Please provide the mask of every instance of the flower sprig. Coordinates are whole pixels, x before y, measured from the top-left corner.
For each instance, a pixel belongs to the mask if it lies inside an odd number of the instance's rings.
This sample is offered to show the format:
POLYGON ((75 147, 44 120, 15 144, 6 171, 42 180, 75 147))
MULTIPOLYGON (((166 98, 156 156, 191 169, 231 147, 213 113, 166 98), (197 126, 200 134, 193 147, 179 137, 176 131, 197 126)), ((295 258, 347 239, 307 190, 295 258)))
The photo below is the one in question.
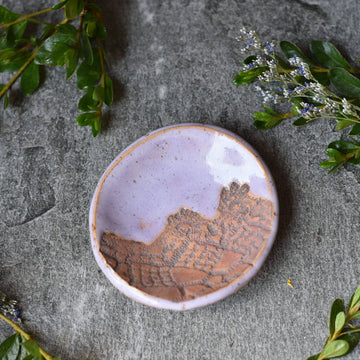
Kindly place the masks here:
POLYGON ((53 360, 59 360, 58 358, 54 358, 43 350, 31 337, 28 333, 23 330, 21 326, 20 312, 17 306, 17 301, 9 299, 4 294, 0 292, 0 318, 13 327, 16 332, 0 344, 0 359, 10 359, 53 360))
POLYGON ((0 5, 0 72, 15 73, 7 84, 0 84, 0 99, 4 98, 4 110, 9 105, 9 93, 14 83, 20 78, 21 89, 25 95, 33 94, 40 84, 40 68, 46 66, 65 66, 67 80, 76 72, 78 88, 86 92, 81 98, 78 105, 79 110, 83 112, 77 119, 79 126, 91 126, 93 136, 97 136, 101 129, 101 122, 104 104, 110 106, 113 100, 113 88, 112 81, 105 70, 105 61, 106 57, 103 44, 107 34, 101 15, 101 9, 96 5, 94 0, 64 0, 50 8, 44 9, 30 14, 20 15, 0 5), (62 9, 65 17, 62 21, 55 23, 50 23, 43 20, 41 15, 62 9), (40 37, 27 32, 27 26, 30 21, 43 27, 40 37), (69 23, 75 21, 75 26, 69 23))
POLYGON ((337 299, 333 302, 330 313, 329 328, 330 334, 321 353, 311 356, 306 360, 322 360, 336 358, 344 356, 353 351, 353 350, 359 342, 360 338, 360 327, 355 327, 351 322, 357 319, 360 319, 360 284, 351 298, 347 311, 346 312, 343 300, 337 299))
POLYGON ((341 140, 330 142, 325 152, 330 158, 320 164, 324 168, 331 168, 330 172, 334 171, 345 163, 360 164, 360 144, 354 137, 360 134, 360 80, 353 75, 360 73, 346 61, 334 45, 325 41, 312 41, 309 46, 316 62, 310 59, 293 43, 286 41, 280 42, 280 47, 287 61, 283 60, 276 52, 276 42, 262 42, 255 31, 241 30, 237 40, 243 42, 242 53, 256 52, 243 60, 243 69, 233 78, 233 84, 237 86, 248 84, 256 80, 260 81, 266 87, 256 87, 263 99, 265 111, 253 113, 255 120, 254 125, 259 129, 269 129, 288 119, 298 117, 293 123, 296 126, 304 126, 317 119, 324 118, 335 120, 337 124, 336 128, 338 131, 351 127, 349 134, 350 141, 341 140), (284 113, 279 113, 265 105, 272 103, 276 104, 282 101, 291 102, 291 111, 284 113))

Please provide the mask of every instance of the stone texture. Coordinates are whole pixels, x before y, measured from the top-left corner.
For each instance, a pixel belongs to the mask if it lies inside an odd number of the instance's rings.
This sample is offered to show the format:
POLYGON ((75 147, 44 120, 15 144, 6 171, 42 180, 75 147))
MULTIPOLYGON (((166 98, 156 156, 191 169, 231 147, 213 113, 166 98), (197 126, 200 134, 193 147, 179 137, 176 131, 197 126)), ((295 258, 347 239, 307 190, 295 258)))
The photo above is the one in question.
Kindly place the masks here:
MULTIPOLYGON (((11 105, 0 114, 0 289, 20 301, 26 326, 36 339, 51 353, 63 359, 245 359, 304 359, 320 350, 326 338, 329 307, 336 297, 348 298, 359 283, 359 238, 360 168, 348 166, 330 177, 317 165, 324 159, 323 150, 327 143, 338 138, 333 125, 323 121, 298 129, 287 123, 263 133, 253 128, 251 114, 262 106, 252 86, 234 88, 230 81, 240 68, 241 54, 234 38, 241 24, 253 28, 268 39, 288 39, 304 46, 312 39, 330 40, 345 52, 354 63, 359 56, 359 2, 354 0, 343 1, 307 0, 272 0, 261 2, 254 0, 135 0, 102 2, 104 19, 108 25, 109 38, 106 44, 115 86, 115 105, 109 110, 104 133, 93 140, 88 129, 80 128, 75 123, 78 93, 73 80, 66 82, 63 69, 47 69, 47 82, 31 97, 22 97, 16 87, 11 96, 11 105), (91 197, 99 177, 115 156, 137 138, 159 127, 184 122, 206 123, 221 126, 238 134, 256 148, 272 171, 279 191, 281 208, 279 232, 273 250, 258 276, 238 293, 214 305, 190 312, 180 313, 157 310, 135 303, 119 293, 98 269, 90 248, 87 217, 91 197), (287 280, 291 278, 294 288, 287 286, 287 280)), ((3 0, 1 4, 20 12, 35 11, 53 4, 44 0, 27 2, 3 0)), ((12 332, 6 325, 0 323, 0 341, 12 332)), ((360 347, 345 359, 359 359, 360 347)))

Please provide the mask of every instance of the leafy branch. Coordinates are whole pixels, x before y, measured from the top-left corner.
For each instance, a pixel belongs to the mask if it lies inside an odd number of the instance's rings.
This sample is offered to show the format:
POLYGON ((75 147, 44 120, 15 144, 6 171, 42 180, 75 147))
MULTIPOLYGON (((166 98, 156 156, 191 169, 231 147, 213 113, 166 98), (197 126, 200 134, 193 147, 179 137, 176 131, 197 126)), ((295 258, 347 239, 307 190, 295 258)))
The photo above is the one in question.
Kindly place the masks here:
POLYGON ((360 143, 354 137, 360 134, 360 79, 353 75, 360 72, 347 62, 334 45, 325 41, 311 41, 310 50, 315 60, 310 59, 293 43, 286 41, 280 42, 280 48, 287 61, 283 60, 275 51, 275 41, 262 43, 255 32, 242 29, 238 41, 246 41, 241 53, 255 51, 259 53, 246 57, 243 62, 243 69, 233 78, 233 84, 237 86, 248 84, 256 80, 266 84, 267 88, 257 87, 263 99, 265 111, 253 113, 255 120, 254 125, 259 129, 269 129, 288 119, 298 117, 292 124, 298 126, 304 126, 317 119, 324 118, 337 121, 336 130, 340 131, 351 127, 349 134, 349 141, 341 140, 335 141, 329 144, 325 152, 329 159, 319 164, 324 168, 330 168, 331 173, 346 163, 360 164, 360 143), (292 104, 291 112, 279 113, 265 105, 271 102, 275 104, 284 100, 292 104))
POLYGON ((108 37, 101 15, 101 9, 91 0, 66 0, 60 2, 52 7, 29 14, 19 15, 0 5, 0 72, 15 73, 7 84, 0 84, 0 99, 4 97, 4 110, 9 105, 9 92, 14 83, 20 78, 21 89, 25 95, 33 94, 40 84, 40 68, 44 66, 66 66, 66 78, 70 79, 76 71, 76 77, 77 87, 85 92, 79 101, 78 108, 82 113, 77 119, 77 123, 81 126, 90 126, 94 137, 100 132, 104 104, 111 106, 113 99, 113 87, 111 78, 107 75, 105 64, 106 55, 104 50, 103 41, 108 37), (37 18, 42 15, 60 9, 64 11, 65 19, 58 23, 50 23, 37 18), (25 37, 28 22, 33 22, 43 26, 42 33, 38 38, 28 33, 25 37), (76 26, 69 23, 74 22, 76 26))
POLYGON ((358 343, 360 338, 360 327, 356 327, 351 323, 353 320, 360 319, 360 284, 351 298, 347 312, 346 312, 343 300, 337 299, 333 302, 330 313, 329 330, 330 334, 321 353, 311 356, 306 360, 322 360, 335 358, 344 356, 352 352, 358 343))
POLYGON ((28 333, 23 330, 20 325, 21 321, 19 317, 19 311, 16 306, 17 302, 16 301, 7 299, 4 294, 0 293, 0 318, 13 327, 16 333, 9 337, 2 343, 0 345, 0 360, 12 360, 10 359, 18 360, 59 360, 58 358, 54 358, 43 350, 31 337, 28 333), (10 319, 11 316, 14 320, 10 319))

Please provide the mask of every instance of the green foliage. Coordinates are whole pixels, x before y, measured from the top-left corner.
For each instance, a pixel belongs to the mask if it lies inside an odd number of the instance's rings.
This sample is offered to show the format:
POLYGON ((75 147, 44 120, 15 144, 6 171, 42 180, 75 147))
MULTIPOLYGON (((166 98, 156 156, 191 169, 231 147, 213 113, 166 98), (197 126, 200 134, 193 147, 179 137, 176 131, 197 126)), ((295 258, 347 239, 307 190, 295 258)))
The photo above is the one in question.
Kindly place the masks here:
POLYGON ((325 41, 312 41, 310 44, 310 49, 316 61, 322 66, 329 69, 336 67, 341 67, 348 70, 352 69, 351 65, 345 60, 341 54, 334 45, 329 42, 325 41))
POLYGON ((330 313, 329 328, 330 335, 333 335, 335 331, 336 327, 336 319, 338 314, 343 313, 344 313, 345 309, 344 305, 343 300, 339 299, 337 299, 333 302, 330 313))
POLYGON ((95 120, 88 122, 94 136, 98 134, 101 128, 101 121, 104 104, 110 106, 113 100, 113 91, 112 82, 105 70, 105 56, 102 41, 108 36, 101 17, 101 10, 94 2, 87 0, 66 0, 60 2, 52 7, 30 14, 23 15, 17 14, 0 5, 0 72, 6 72, 15 73, 9 83, 0 88, 0 98, 4 97, 4 109, 9 105, 8 93, 17 79, 21 77, 21 88, 25 95, 33 94, 40 84, 40 67, 45 66, 58 66, 66 68, 66 79, 72 78, 73 73, 77 74, 76 83, 79 89, 86 92, 79 102, 79 110, 87 112, 95 111, 97 115, 95 120), (65 17, 63 21, 51 24, 42 22, 37 16, 59 9, 63 10, 65 17), (41 35, 37 37, 33 34, 25 34, 28 21, 44 24, 41 35), (73 24, 69 23, 74 19, 78 20, 73 24))
POLYGON ((265 71, 269 69, 266 67, 262 67, 260 68, 252 69, 247 71, 243 71, 236 75, 233 79, 233 83, 236 87, 237 86, 248 84, 254 81, 260 75, 265 71))
POLYGON ((336 170, 340 167, 347 162, 354 164, 360 164, 360 144, 355 142, 350 142, 342 140, 338 140, 333 142, 329 144, 325 151, 326 155, 330 158, 319 165, 324 168, 331 168, 330 173, 334 172, 336 170))
POLYGON ((265 112, 255 112, 254 114, 253 112, 253 116, 256 120, 254 124, 256 128, 266 130, 264 129, 269 129, 275 126, 280 122, 283 120, 280 118, 272 112, 273 113, 265 112))
POLYGON ((349 344, 344 340, 335 340, 326 346, 323 351, 322 356, 325 359, 329 359, 339 357, 344 355, 348 352, 349 348, 349 344))
POLYGON ((66 18, 70 20, 74 19, 79 16, 84 7, 84 1, 82 0, 68 0, 65 5, 65 14, 66 18))
POLYGON ((15 334, 6 339, 0 346, 0 360, 42 360, 44 359, 40 352, 39 345, 35 341, 31 340, 25 340, 19 333, 15 333, 15 334))
POLYGON ((35 62, 31 62, 27 67, 22 74, 21 79, 21 88, 25 95, 29 95, 33 93, 37 88, 39 85, 40 80, 39 71, 39 67, 35 62))
POLYGON ((336 67, 329 70, 329 78, 331 82, 337 91, 347 97, 352 98, 360 98, 360 80, 356 77, 350 74, 347 70, 343 68, 336 67))
POLYGON ((307 63, 312 66, 316 65, 308 58, 305 55, 296 45, 288 41, 281 41, 280 43, 280 47, 283 53, 287 59, 289 59, 295 56, 299 57, 305 61, 307 63))
MULTIPOLYGON (((353 326, 350 322, 357 318, 357 314, 360 308, 360 285, 353 295, 349 303, 349 307, 347 313, 345 313, 345 307, 343 302, 341 299, 337 299, 333 302, 330 313, 330 320, 329 329, 330 335, 325 344, 321 353, 310 357, 306 360, 322 360, 336 358, 344 356, 352 352, 359 342, 360 336, 360 329, 353 326)), ((339 149, 340 148, 344 147, 349 150, 347 145, 342 144, 337 144, 339 149)))
POLYGON ((345 59, 334 45, 326 41, 311 41, 310 46, 310 58, 296 45, 288 41, 280 41, 280 47, 287 62, 275 53, 275 44, 267 42, 261 43, 255 32, 242 29, 240 40, 245 40, 245 46, 241 51, 245 53, 250 51, 263 52, 262 55, 251 54, 242 61, 243 69, 234 78, 232 83, 236 86, 245 85, 258 80, 264 84, 269 84, 270 91, 262 88, 260 92, 265 104, 271 101, 275 103, 284 100, 291 103, 291 112, 280 114, 270 112, 267 107, 266 112, 255 112, 253 115, 256 120, 254 124, 257 129, 269 129, 279 124, 286 119, 296 118, 292 125, 299 127, 305 126, 314 120, 321 118, 327 118, 336 122, 336 131, 345 131, 349 128, 350 141, 343 140, 331 142, 325 152, 330 158, 319 165, 324 168, 330 168, 330 173, 347 163, 360 164, 360 144, 354 137, 360 135, 360 80, 357 76, 360 72, 356 69, 345 59))

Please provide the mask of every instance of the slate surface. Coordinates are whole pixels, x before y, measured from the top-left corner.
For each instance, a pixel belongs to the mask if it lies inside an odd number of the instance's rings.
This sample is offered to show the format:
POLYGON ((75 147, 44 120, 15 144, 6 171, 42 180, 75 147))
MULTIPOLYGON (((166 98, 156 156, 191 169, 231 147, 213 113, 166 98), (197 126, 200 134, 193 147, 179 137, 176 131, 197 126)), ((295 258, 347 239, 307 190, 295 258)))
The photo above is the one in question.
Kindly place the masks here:
MULTIPOLYGON (((360 168, 348 166, 330 177, 317 165, 326 158, 322 151, 330 141, 338 138, 333 125, 321 120, 306 128, 296 128, 287 123, 264 133, 253 128, 251 114, 262 106, 253 86, 234 88, 230 81, 240 68, 241 57, 239 44, 233 39, 242 25, 255 29, 266 39, 288 39, 304 46, 312 39, 329 40, 343 49, 354 63, 360 56, 359 33, 359 1, 291 0, 223 0, 178 0, 105 1, 102 5, 109 34, 106 44, 115 86, 116 101, 108 114, 105 129, 99 138, 92 139, 89 130, 76 125, 78 91, 73 80, 66 82, 63 69, 47 69, 47 80, 33 97, 22 97, 15 86, 8 110, 0 112, 0 289, 20 301, 26 327, 49 352, 65 360, 132 359, 304 359, 320 350, 328 334, 327 321, 330 305, 336 297, 348 298, 360 282, 359 241, 360 168), (88 209, 97 181, 107 166, 118 153, 137 138, 159 127, 184 122, 206 123, 221 126, 237 133, 257 149, 272 171, 279 191, 281 208, 280 228, 274 248, 257 277, 238 293, 214 305, 193 311, 181 313, 157 310, 135 303, 118 292, 99 270, 91 252, 88 230, 88 209), (295 288, 287 286, 288 278, 295 288)), ((19 12, 33 12, 53 4, 48 1, 4 0, 0 3, 19 12)), ((0 341, 12 332, 6 325, 0 323, 0 341)), ((360 359, 360 346, 347 360, 360 359)))

